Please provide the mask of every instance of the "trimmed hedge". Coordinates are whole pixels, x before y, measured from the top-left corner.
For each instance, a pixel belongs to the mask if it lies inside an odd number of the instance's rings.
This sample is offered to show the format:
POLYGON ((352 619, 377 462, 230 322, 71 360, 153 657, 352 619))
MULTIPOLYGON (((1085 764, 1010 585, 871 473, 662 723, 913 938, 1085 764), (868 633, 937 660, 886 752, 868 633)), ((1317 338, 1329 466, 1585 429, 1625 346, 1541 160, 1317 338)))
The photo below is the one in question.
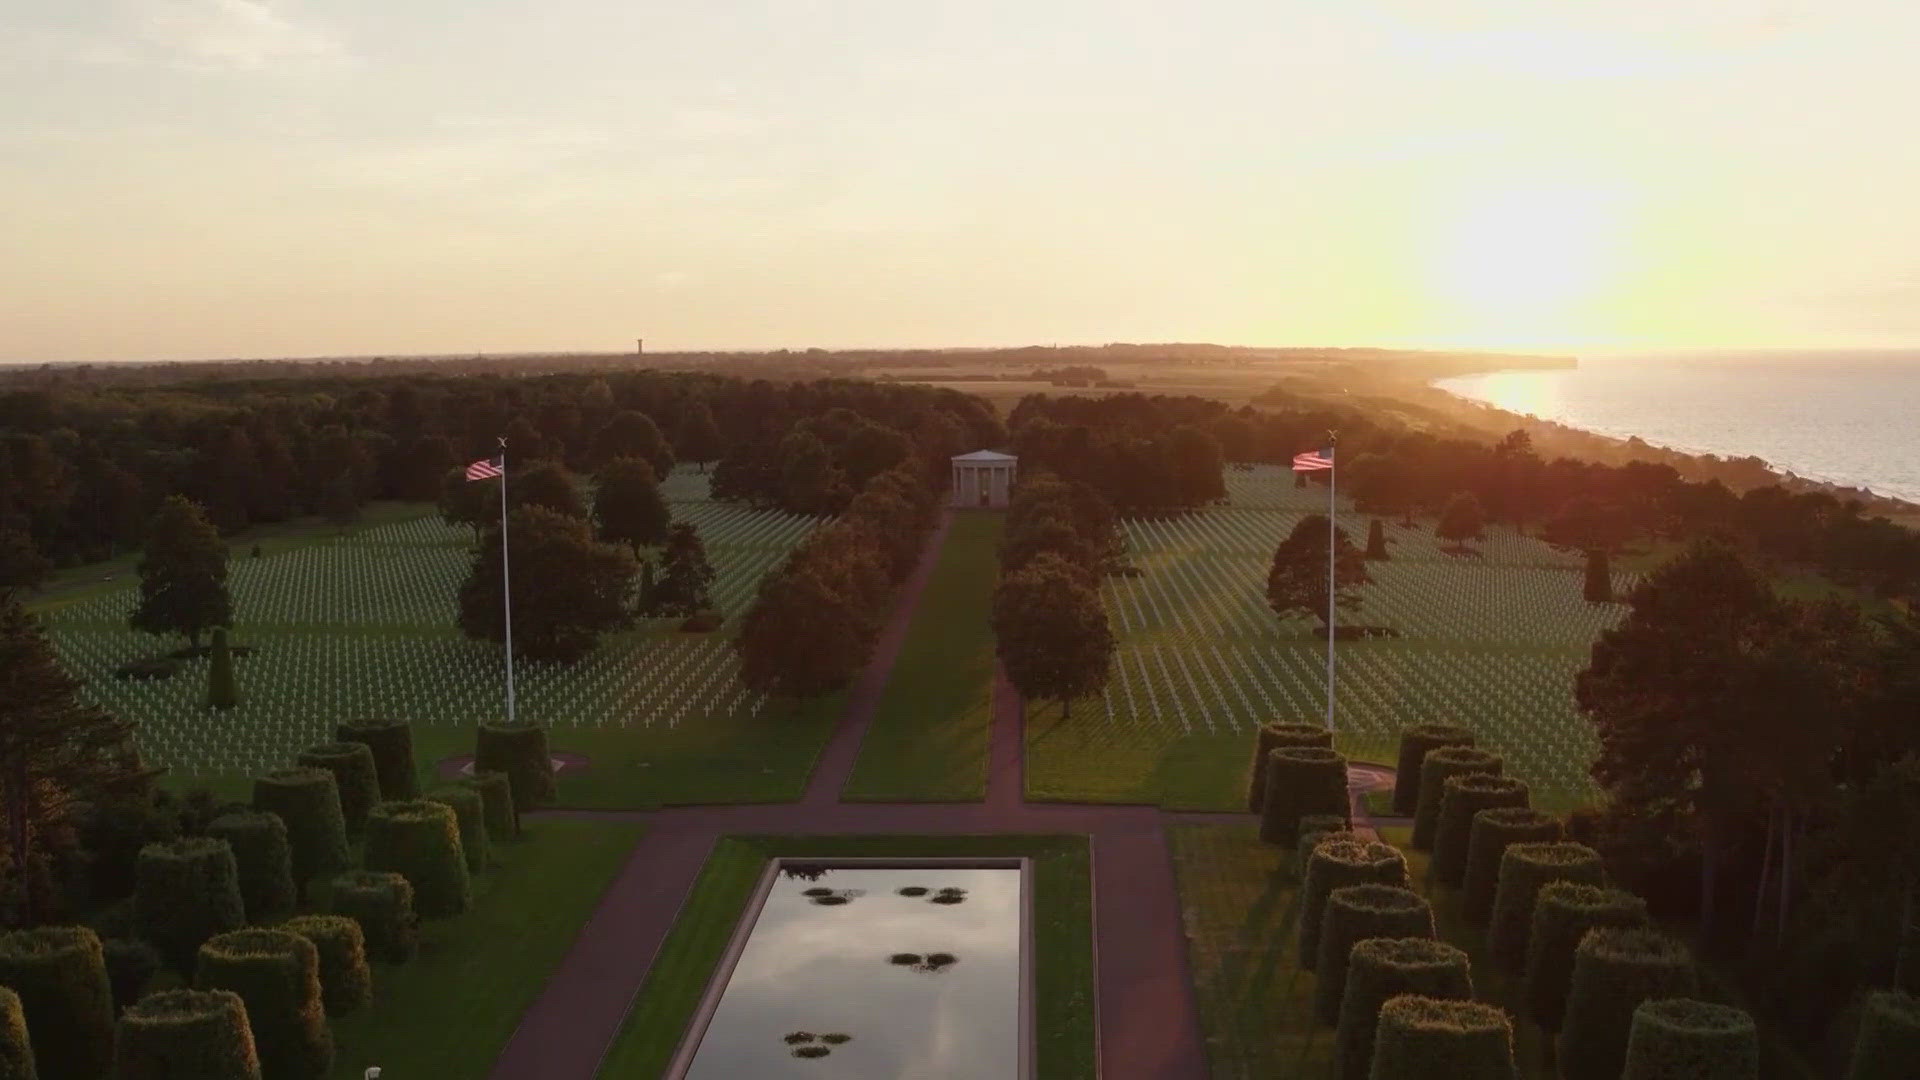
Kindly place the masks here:
POLYGON ((37 1080, 34 1056, 30 1043, 21 998, 12 990, 0 985, 0 1080, 37 1080))
POLYGON ((1434 937, 1432 908, 1424 898, 1408 889, 1378 884, 1365 884, 1334 889, 1327 898, 1320 927, 1316 967, 1315 1007, 1323 1024, 1337 1024, 1344 993, 1349 957, 1354 945, 1362 940, 1434 937))
POLYGON ((1285 746, 1270 752, 1267 759, 1267 778, 1261 815, 1260 840, 1282 846, 1298 840, 1300 819, 1310 815, 1340 816, 1344 821, 1349 811, 1346 760, 1336 752, 1324 747, 1285 746))
POLYGON ((1515 807, 1483 810, 1475 814, 1471 828, 1460 902, 1462 916, 1476 926, 1485 927, 1492 914, 1502 858, 1507 848, 1517 843, 1555 842, 1563 839, 1564 827, 1560 820, 1542 811, 1515 807))
POLYGON ((1380 1009, 1372 1071, 1373 1080, 1516 1080, 1512 1026, 1504 1010, 1477 1001, 1406 994, 1389 999, 1380 1009))
POLYGON ((1422 761, 1418 803, 1415 810, 1411 844, 1417 850, 1428 851, 1432 850, 1438 826, 1445 781, 1450 777, 1473 774, 1501 775, 1504 768, 1503 759, 1497 754, 1470 746, 1445 746, 1430 751, 1422 761))
POLYGON ((1761 1050, 1753 1016, 1736 1008, 1683 998, 1644 1001, 1633 1013, 1622 1080, 1755 1080, 1759 1071, 1761 1050))
POLYGON ((400 720, 364 719, 339 724, 335 730, 336 742, 365 744, 373 755, 378 783, 379 799, 386 801, 410 799, 418 795, 418 780, 410 724, 400 720))
POLYGON ((1262 813, 1265 805, 1264 796, 1267 779, 1266 762, 1271 751, 1286 746, 1300 746, 1332 748, 1332 734, 1322 726, 1302 723, 1271 723, 1262 726, 1256 733, 1256 743, 1249 773, 1248 790, 1248 811, 1257 814, 1262 813))
POLYGON ((145 845, 136 861, 135 921, 139 936, 153 945, 167 964, 183 974, 191 972, 200 945, 212 936, 244 926, 245 914, 232 847, 224 840, 207 837, 191 837, 145 845))
POLYGON ((1404 993, 1436 998, 1471 999, 1473 992, 1469 956, 1456 946, 1428 938, 1377 938, 1358 941, 1351 949, 1336 1038, 1335 1072, 1337 1080, 1367 1080, 1370 1074, 1379 1013, 1385 1002, 1404 993))
POLYGON ((455 811, 443 803, 425 800, 379 803, 369 816, 365 853, 366 870, 400 873, 413 886, 415 910, 424 917, 454 915, 466 910, 471 900, 470 880, 461 845, 459 826, 455 811))
POLYGON ((1604 885, 1604 871, 1599 855, 1587 846, 1570 842, 1514 843, 1503 852, 1487 941, 1492 958, 1507 972, 1517 975, 1524 969, 1537 894, 1550 882, 1573 881, 1596 885, 1604 885))
POLYGON ((1506 808, 1527 808, 1530 803, 1530 789, 1525 782, 1517 778, 1500 775, 1468 774, 1448 777, 1443 784, 1430 869, 1433 880, 1456 889, 1463 884, 1466 872, 1474 816, 1482 810, 1506 808))
POLYGON ((1335 837, 1351 839, 1355 836, 1344 817, 1332 815, 1310 814, 1300 818, 1299 834, 1295 844, 1294 867, 1296 878, 1304 880, 1307 864, 1314 848, 1322 839, 1335 837))
POLYGON ((460 783, 472 789, 482 797, 483 816, 490 839, 496 841, 508 840, 520 835, 518 815, 513 803, 510 780, 504 772, 476 771, 474 775, 462 779, 460 783))
POLYGON ((436 790, 424 797, 429 801, 438 802, 455 810, 463 853, 470 873, 477 873, 485 869, 489 860, 489 837, 484 818, 482 796, 470 787, 454 786, 436 790))
POLYGON ((1470 747, 1476 745, 1476 736, 1465 728, 1448 724, 1426 723, 1405 729, 1402 734, 1399 749, 1392 806, 1395 816, 1412 816, 1417 810, 1424 758, 1433 750, 1453 746, 1470 747))
POLYGON ((367 744, 359 742, 332 742, 309 747, 296 757, 296 766, 325 769, 334 775, 343 820, 348 834, 356 837, 364 830, 366 817, 372 806, 381 800, 381 790, 372 751, 367 744))
POLYGON ((1373 884, 1401 887, 1408 885, 1405 857, 1395 848, 1385 843, 1355 839, 1328 839, 1320 842, 1310 856, 1304 882, 1300 892, 1301 902, 1298 931, 1298 953, 1300 966, 1311 971, 1318 960, 1320 932, 1327 900, 1335 889, 1356 885, 1373 884))
POLYGON ((182 990, 150 994, 129 1008, 117 1026, 115 1080, 262 1080, 261 1068, 244 1003, 239 995, 226 991, 182 990))
POLYGON ((82 926, 58 926, 14 931, 0 935, 0 982, 18 994, 39 1070, 49 1077, 95 1080, 107 1076, 112 1060, 113 1016, 112 995, 101 944, 93 930, 82 926))
POLYGON ((106 938, 101 943, 116 1015, 124 1011, 143 996, 148 986, 163 966, 162 958, 156 950, 145 941, 133 938, 106 938))
POLYGON ((254 780, 253 803, 256 810, 278 814, 287 829, 296 894, 302 892, 313 877, 335 873, 350 867, 351 860, 344 818, 335 775, 326 769, 304 767, 272 772, 254 780))
POLYGON ((335 1049, 323 1009, 317 952, 313 944, 298 934, 276 929, 246 929, 215 936, 200 948, 195 983, 199 990, 230 990, 242 999, 266 1080, 318 1080, 330 1071, 335 1049))
POLYGON ((1920 998, 1900 990, 1872 991, 1866 997, 1847 1080, 1910 1080, 1914 1063, 1920 1060, 1920 998))
POLYGON ((1691 996, 1697 992, 1697 980, 1690 955, 1683 943, 1653 930, 1603 927, 1589 930, 1578 944, 1563 1025, 1555 1046, 1563 1080, 1619 1080, 1625 1064, 1627 1044, 1636 1009, 1648 1000, 1691 996))
POLYGON ((1578 882, 1556 881, 1541 888, 1536 899, 1527 949, 1524 988, 1527 1014, 1545 1031, 1558 1033, 1563 1019, 1577 947, 1589 930, 1601 927, 1631 929, 1650 925, 1645 901, 1625 891, 1578 882))
POLYGON ((403 962, 415 956, 418 946, 417 917, 414 910, 412 886, 402 874, 388 872, 355 871, 337 876, 332 880, 331 899, 334 913, 354 920, 360 926, 368 953, 390 962, 403 962))
POLYGON ((234 853, 240 890, 248 921, 259 923, 291 911, 298 901, 293 878, 290 842, 285 824, 276 813, 258 811, 240 811, 226 814, 214 819, 208 826, 208 835, 227 841, 234 853))
POLYGON ((372 999, 372 975, 367 959, 364 935, 358 922, 343 915, 308 914, 285 921, 279 928, 307 939, 316 949, 323 1004, 327 1015, 341 1015, 369 1004, 372 999))
POLYGON ((553 801, 556 790, 546 729, 536 725, 483 723, 478 726, 474 767, 476 772, 493 771, 508 774, 515 811, 524 812, 553 801))

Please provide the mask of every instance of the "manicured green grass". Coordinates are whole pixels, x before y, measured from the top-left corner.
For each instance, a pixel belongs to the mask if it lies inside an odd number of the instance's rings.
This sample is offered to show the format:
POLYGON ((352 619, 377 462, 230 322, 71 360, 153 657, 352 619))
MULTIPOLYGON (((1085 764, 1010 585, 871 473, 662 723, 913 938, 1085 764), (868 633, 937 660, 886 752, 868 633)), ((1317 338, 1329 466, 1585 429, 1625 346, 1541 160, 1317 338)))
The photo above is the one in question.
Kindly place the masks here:
POLYGON ((1094 1076, 1097 1033, 1093 1013, 1094 988, 1089 851, 1085 836, 872 837, 753 836, 723 838, 716 846, 651 969, 620 1036, 602 1066, 600 1076, 610 1078, 659 1076, 673 1055, 735 929, 767 859, 778 856, 833 857, 1027 856, 1034 859, 1036 897, 1034 930, 1037 1075, 1053 1080, 1090 1080, 1094 1076))
POLYGON ((368 1066, 380 1066, 388 1077, 484 1077, 511 1035, 525 1009, 541 994, 550 972, 562 958, 638 840, 640 825, 543 820, 530 823, 525 839, 492 847, 498 865, 474 878, 474 907, 458 917, 423 921, 421 955, 404 964, 374 963, 374 1004, 333 1022, 338 1054, 332 1075, 340 1080, 360 1080, 368 1066))
POLYGON ((985 796, 994 664, 994 639, 988 622, 1004 515, 967 512, 954 517, 934 569, 920 601, 842 797, 851 800, 902 801, 976 801, 985 796))

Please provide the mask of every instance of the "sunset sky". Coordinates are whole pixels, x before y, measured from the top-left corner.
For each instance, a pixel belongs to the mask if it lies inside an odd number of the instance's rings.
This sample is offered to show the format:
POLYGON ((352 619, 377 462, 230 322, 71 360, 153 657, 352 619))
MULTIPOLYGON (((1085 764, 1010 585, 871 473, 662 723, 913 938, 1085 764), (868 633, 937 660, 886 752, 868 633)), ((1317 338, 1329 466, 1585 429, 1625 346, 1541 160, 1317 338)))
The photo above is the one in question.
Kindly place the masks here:
POLYGON ((656 349, 1191 341, 1576 348, 1920 345, 1920 7, 1909 0, 1729 3, 1724 0, 1381 0, 1160 3, 1090 0, 661 3, 630 0, 9 0, 0 7, 0 359, 33 360, 627 349, 640 334, 656 349))

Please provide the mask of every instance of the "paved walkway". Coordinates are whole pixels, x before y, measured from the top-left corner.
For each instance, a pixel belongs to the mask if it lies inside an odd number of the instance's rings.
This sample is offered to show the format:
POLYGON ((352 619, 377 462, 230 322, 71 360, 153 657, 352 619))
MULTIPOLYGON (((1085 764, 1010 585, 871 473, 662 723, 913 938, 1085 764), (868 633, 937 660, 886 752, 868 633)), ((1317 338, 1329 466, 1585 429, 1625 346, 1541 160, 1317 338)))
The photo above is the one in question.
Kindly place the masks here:
MULTIPOLYGON (((646 821, 651 826, 508 1043, 490 1075, 496 1080, 592 1080, 717 838, 730 833, 911 833, 915 834, 1082 833, 1091 837, 1100 1072, 1108 1080, 1186 1080, 1208 1076, 1172 865, 1163 827, 1168 822, 1247 822, 1246 814, 1164 813, 1152 807, 1029 803, 1024 798, 1024 722, 1021 701, 1002 671, 995 672, 986 800, 972 804, 883 804, 838 802, 946 533, 950 515, 936 528, 877 645, 872 660, 852 687, 844 720, 824 750, 799 804, 682 807, 651 812, 553 811, 553 816, 646 821)), ((1379 778, 1355 772, 1355 808, 1364 815, 1362 796, 1379 778)))

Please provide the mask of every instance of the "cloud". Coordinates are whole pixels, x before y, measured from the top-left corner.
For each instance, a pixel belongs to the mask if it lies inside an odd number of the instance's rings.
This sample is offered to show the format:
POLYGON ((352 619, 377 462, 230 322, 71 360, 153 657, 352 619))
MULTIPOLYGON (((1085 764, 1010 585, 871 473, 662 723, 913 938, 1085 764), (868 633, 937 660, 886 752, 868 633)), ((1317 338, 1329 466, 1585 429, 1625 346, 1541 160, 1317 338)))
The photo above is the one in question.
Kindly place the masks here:
POLYGON ((147 44, 168 54, 183 65, 197 70, 251 72, 299 64, 338 62, 347 57, 342 43, 334 34, 320 27, 298 22, 284 14, 281 5, 264 0, 134 0, 132 9, 136 31, 147 44))

